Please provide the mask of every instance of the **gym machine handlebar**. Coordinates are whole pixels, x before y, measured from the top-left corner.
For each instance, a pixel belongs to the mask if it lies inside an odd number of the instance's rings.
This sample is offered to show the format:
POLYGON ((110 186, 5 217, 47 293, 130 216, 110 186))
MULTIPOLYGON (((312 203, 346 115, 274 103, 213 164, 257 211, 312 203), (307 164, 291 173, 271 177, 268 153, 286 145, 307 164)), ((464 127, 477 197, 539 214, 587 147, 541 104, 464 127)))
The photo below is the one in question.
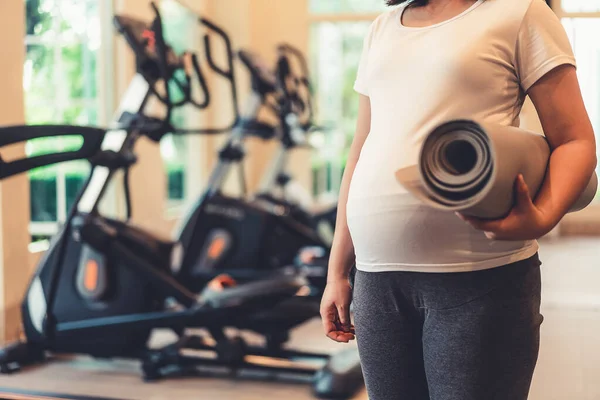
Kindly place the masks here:
POLYGON ((7 178, 30 170, 36 168, 58 163, 83 159, 90 159, 97 154, 101 147, 106 131, 103 129, 91 127, 62 125, 51 125, 33 126, 14 126, 2 128, 0 138, 0 148, 6 146, 38 138, 43 138, 67 136, 79 136, 83 138, 83 143, 79 149, 58 153, 46 154, 7 161, 0 157, 0 179, 7 178))
POLYGON ((238 98, 235 75, 233 46, 229 35, 221 28, 207 19, 200 17, 199 21, 208 31, 204 36, 205 49, 207 61, 212 70, 227 80, 230 85, 233 111, 234 115, 234 119, 229 125, 222 128, 211 128, 199 130, 178 130, 176 131, 184 133, 189 132, 195 132, 209 134, 217 134, 231 131, 238 123, 240 119, 240 114, 238 104, 238 98), (227 58, 227 70, 218 66, 213 57, 213 50, 211 37, 211 33, 221 38, 225 45, 225 49, 227 58))
MULTIPOLYGON (((295 88, 294 92, 296 101, 302 102, 302 107, 307 109, 307 120, 305 129, 311 128, 314 117, 314 108, 312 102, 313 89, 310 83, 308 63, 303 53, 297 48, 286 43, 278 45, 277 49, 280 55, 280 62, 284 63, 283 68, 287 63, 287 68, 290 68, 288 73, 291 77, 291 65, 290 59, 293 58, 300 65, 301 71, 301 76, 292 76, 294 80, 295 88), (300 88, 304 88, 307 92, 306 98, 302 99, 298 93, 300 88)), ((284 88, 289 90, 286 84, 284 88)))
POLYGON ((314 125, 314 110, 313 99, 314 91, 310 79, 310 73, 307 60, 303 52, 291 45, 285 43, 278 46, 279 53, 289 58, 290 55, 295 58, 301 69, 302 75, 303 76, 295 77, 296 83, 299 87, 304 87, 307 93, 305 104, 308 110, 308 121, 303 128, 308 131, 324 130, 328 130, 332 128, 314 125))
POLYGON ((117 128, 128 129, 135 128, 153 140, 158 141, 167 133, 177 133, 220 134, 230 131, 239 122, 239 112, 237 104, 237 90, 235 86, 232 45, 229 37, 226 32, 216 25, 203 18, 199 19, 200 24, 204 26, 207 31, 204 36, 206 61, 211 69, 219 76, 227 80, 231 88, 231 92, 233 108, 233 121, 225 127, 213 128, 188 129, 175 127, 171 125, 170 121, 173 110, 189 104, 200 110, 208 108, 211 103, 211 98, 206 79, 197 55, 191 52, 186 52, 181 56, 177 56, 169 45, 165 42, 161 15, 157 5, 151 3, 155 16, 153 21, 149 26, 144 22, 128 17, 116 16, 114 21, 118 31, 123 35, 135 54, 137 70, 150 84, 150 91, 166 108, 166 117, 159 119, 138 115, 134 115, 126 121, 121 121, 117 128), (224 68, 220 67, 215 60, 211 38, 214 34, 218 36, 224 41, 228 66, 224 68), (201 91, 203 100, 199 101, 192 94, 192 72, 196 75, 201 91), (171 82, 183 92, 183 98, 174 103, 170 89, 171 82), (185 71, 185 83, 175 75, 177 71, 185 71), (162 80, 164 94, 159 93, 156 86, 162 80))

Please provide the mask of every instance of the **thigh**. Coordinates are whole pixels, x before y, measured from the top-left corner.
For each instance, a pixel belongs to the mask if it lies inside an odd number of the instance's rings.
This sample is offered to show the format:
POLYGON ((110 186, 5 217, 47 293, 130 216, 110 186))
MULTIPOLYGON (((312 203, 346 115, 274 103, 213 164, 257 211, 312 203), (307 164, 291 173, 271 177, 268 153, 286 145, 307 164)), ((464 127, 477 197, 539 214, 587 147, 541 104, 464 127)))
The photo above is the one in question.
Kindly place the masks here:
MULTIPOLYGON (((425 366, 431 400, 526 400, 538 355, 540 328, 543 319, 540 313, 540 293, 541 289, 539 261, 535 258, 526 263, 522 263, 500 272, 502 284, 490 292, 450 309, 439 308, 426 310, 423 338, 425 366)), ((494 275, 486 275, 487 280, 494 275)))
POLYGON ((415 308, 402 298, 401 291, 394 287, 393 273, 367 273, 358 271, 355 277, 354 288, 354 320, 360 357, 367 390, 370 400, 429 400, 423 363, 422 342, 422 323, 415 308))

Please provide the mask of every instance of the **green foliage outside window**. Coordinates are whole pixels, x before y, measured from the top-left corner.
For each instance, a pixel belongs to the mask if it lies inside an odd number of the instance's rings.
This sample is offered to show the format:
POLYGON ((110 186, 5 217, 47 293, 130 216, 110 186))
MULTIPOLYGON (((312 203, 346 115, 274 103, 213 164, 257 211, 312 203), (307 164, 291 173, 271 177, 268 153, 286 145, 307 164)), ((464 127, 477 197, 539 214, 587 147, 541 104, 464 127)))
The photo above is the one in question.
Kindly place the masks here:
POLYGON ((38 35, 50 30, 52 24, 50 12, 41 8, 41 4, 43 0, 25 0, 26 12, 26 35, 38 35))
MULTIPOLYGON (((317 118, 320 124, 333 127, 333 131, 326 133, 312 165, 315 195, 323 190, 330 191, 336 191, 347 160, 350 145, 354 134, 358 107, 358 95, 353 89, 364 41, 370 22, 321 22, 314 24, 311 30, 311 43, 312 80, 316 95, 316 104, 318 112, 317 118), (326 176, 325 188, 318 186, 320 181, 319 174, 326 176)), ((338 6, 337 11, 342 11, 338 6)))
MULTIPOLYGON (((90 35, 94 27, 90 23, 92 17, 97 18, 97 0, 74 1, 70 0, 25 0, 26 16, 26 58, 24 68, 24 80, 26 120, 28 124, 61 124, 98 125, 96 68, 97 64, 96 49, 92 39, 99 40, 99 34, 90 35), (59 21, 58 15, 63 16, 59 21)), ((52 222, 58 219, 57 189, 59 169, 63 172, 67 210, 90 171, 86 162, 79 161, 57 166, 39 168, 29 173, 31 192, 31 217, 33 222, 52 222)), ((80 136, 66 138, 47 138, 30 141, 26 147, 27 154, 31 156, 79 148, 82 140, 80 136)))
MULTIPOLYGON (((87 162, 75 161, 59 166, 44 167, 33 170, 29 173, 31 198, 31 221, 36 222, 48 222, 57 221, 58 217, 57 190, 57 173, 59 168, 66 170, 65 177, 66 207, 67 211, 71 206, 81 186, 85 181, 89 173, 90 168, 87 162)), ((26 155, 35 156, 52 153, 77 150, 83 142, 82 136, 63 136, 65 137, 33 139, 26 144, 26 155)))
MULTIPOLYGON (((176 135, 169 135, 162 139, 161 146, 161 152, 167 174, 167 189, 168 199, 178 201, 185 199, 186 193, 185 187, 188 145, 186 136, 176 135)), ((174 50, 178 55, 191 48, 190 39, 198 29, 197 17, 173 0, 162 0, 161 9, 163 16, 164 32, 166 41, 174 50)), ((174 112, 172 116, 173 125, 179 127, 186 126, 185 110, 179 109, 174 112)), ((178 101, 182 95, 178 87, 173 84, 170 87, 170 94, 173 101, 178 101)), ((178 78, 184 77, 183 71, 178 71, 182 74, 178 78)))

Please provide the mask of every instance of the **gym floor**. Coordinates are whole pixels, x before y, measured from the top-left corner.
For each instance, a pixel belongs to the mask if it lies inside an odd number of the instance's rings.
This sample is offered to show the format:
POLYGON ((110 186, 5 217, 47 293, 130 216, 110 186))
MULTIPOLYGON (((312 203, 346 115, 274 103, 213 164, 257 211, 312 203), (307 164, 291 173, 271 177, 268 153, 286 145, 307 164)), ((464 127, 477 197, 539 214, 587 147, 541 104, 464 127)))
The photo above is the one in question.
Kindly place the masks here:
MULTIPOLYGON (((531 393, 530 400, 600 400, 600 342, 596 334, 600 331, 600 297, 596 288, 600 287, 600 270, 597 259, 600 246, 600 238, 594 239, 554 239, 542 243, 544 299, 543 312, 545 319, 542 330, 542 347, 531 393)), ((204 377, 170 379, 158 383, 146 384, 141 382, 137 365, 128 361, 100 362, 86 358, 58 360, 43 367, 31 369, 12 376, 0 376, 0 387, 6 387, 78 395, 113 397, 121 399, 228 399, 251 400, 278 399, 295 400, 312 399, 308 385, 285 383, 253 381, 236 381, 204 377)), ((292 343, 303 344, 302 349, 332 351, 345 347, 336 345, 321 336, 319 321, 314 320, 294 332, 292 343)), ((170 338, 160 332, 153 340, 159 343, 170 338)), ((364 391, 355 399, 368 399, 364 391)))

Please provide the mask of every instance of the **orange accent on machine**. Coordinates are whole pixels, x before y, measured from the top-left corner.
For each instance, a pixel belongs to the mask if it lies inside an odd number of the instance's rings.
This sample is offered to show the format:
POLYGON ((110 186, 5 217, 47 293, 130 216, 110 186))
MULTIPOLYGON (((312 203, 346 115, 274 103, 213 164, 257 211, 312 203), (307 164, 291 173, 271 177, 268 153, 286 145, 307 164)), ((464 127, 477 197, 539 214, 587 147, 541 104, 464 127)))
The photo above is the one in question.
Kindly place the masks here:
POLYGON ((99 267, 97 261, 92 259, 87 261, 85 269, 84 281, 84 285, 85 289, 91 292, 95 291, 98 286, 98 281, 99 267))
POLYGON ((212 242, 208 250, 208 257, 211 259, 216 259, 221 255, 224 250, 226 246, 226 240, 222 237, 216 237, 212 242))
POLYGON ((231 287, 236 286, 236 282, 233 278, 228 275, 223 274, 218 276, 211 280, 208 284, 208 288, 211 290, 217 291, 221 291, 229 287, 231 287))

